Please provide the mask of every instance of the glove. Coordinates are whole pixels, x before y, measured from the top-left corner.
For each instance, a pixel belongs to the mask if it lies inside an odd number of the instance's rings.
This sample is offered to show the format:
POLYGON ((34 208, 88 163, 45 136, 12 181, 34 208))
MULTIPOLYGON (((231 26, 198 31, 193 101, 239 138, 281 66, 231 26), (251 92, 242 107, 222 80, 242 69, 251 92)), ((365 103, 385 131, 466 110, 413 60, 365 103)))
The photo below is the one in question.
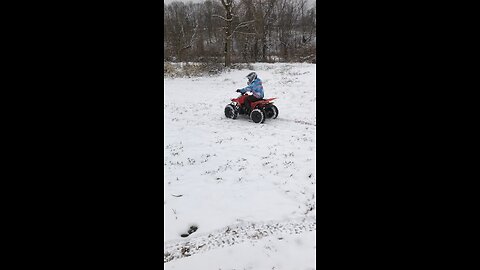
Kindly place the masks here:
POLYGON ((240 93, 241 91, 242 90, 238 89, 235 91, 240 93))

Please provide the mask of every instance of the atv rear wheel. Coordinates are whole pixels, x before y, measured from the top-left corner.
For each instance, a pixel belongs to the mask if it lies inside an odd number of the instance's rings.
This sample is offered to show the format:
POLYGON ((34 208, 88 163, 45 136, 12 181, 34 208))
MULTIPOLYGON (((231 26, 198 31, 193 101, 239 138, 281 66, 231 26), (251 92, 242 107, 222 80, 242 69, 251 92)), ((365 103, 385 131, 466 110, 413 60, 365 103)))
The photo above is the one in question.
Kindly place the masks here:
POLYGON ((262 110, 259 109, 255 109, 251 112, 250 117, 255 123, 263 123, 265 119, 265 115, 262 111, 262 110))
POLYGON ((224 113, 225 111, 225 115, 227 118, 236 119, 238 116, 238 112, 234 107, 233 105, 229 104, 225 107, 224 113))
POLYGON ((272 105, 265 108, 265 114, 267 118, 271 118, 273 119, 277 118, 278 114, 278 108, 274 105, 272 105))

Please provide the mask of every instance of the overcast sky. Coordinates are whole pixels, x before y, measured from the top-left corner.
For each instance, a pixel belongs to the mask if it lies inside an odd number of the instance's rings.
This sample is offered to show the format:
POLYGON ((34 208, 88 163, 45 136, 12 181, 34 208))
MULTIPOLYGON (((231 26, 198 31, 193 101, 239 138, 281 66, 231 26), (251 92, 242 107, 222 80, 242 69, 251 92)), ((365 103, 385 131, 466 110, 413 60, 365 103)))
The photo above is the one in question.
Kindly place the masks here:
MULTIPOLYGON (((197 3, 206 1, 204 0, 164 0, 164 3, 167 4, 172 2, 175 1, 190 2, 190 1, 193 2, 197 3)), ((312 4, 316 1, 314 0, 309 0, 307 2, 310 4, 312 4)), ((220 2, 220 0, 215 0, 218 1, 220 2)))
MULTIPOLYGON (((188 2, 192 1, 190 2, 203 2, 206 0, 164 0, 164 3, 168 4, 169 3, 175 1, 188 2)), ((221 0, 217 0, 219 1, 221 0)))

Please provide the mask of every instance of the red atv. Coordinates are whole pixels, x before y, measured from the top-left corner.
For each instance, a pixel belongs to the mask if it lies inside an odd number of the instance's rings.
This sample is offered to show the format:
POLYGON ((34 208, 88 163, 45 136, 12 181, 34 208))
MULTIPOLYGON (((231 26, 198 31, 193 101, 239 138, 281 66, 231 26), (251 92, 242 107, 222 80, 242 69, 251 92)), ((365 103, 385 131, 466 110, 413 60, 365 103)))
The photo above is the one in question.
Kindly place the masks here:
POLYGON ((277 99, 275 98, 263 99, 258 101, 252 102, 251 105, 252 111, 248 110, 244 105, 245 99, 247 96, 246 92, 237 98, 231 99, 232 102, 225 107, 225 115, 227 118, 236 119, 239 114, 245 114, 249 115, 252 120, 256 123, 264 123, 266 118, 270 118, 275 119, 278 115, 278 108, 273 104, 272 100, 277 99))

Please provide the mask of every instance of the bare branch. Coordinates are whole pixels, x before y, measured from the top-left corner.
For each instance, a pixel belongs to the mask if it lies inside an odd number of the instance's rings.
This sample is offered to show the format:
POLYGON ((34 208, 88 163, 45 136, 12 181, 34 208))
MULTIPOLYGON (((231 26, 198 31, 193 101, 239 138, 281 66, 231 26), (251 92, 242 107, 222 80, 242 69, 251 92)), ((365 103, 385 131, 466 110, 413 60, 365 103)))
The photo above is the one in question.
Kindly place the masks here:
POLYGON ((310 54, 310 55, 304 57, 300 57, 301 60, 304 61, 314 57, 316 56, 314 54, 310 54))
POLYGON ((250 33, 237 31, 235 33, 243 34, 250 35, 258 35, 255 33, 250 33))
POLYGON ((229 38, 230 39, 237 31, 238 28, 242 28, 247 26, 251 23, 255 22, 255 20, 251 20, 251 21, 242 22, 236 26, 236 28, 232 31, 231 35, 226 38, 229 38))
POLYGON ((195 39, 195 37, 197 33, 198 24, 197 23, 194 29, 193 28, 194 32, 191 38, 189 43, 180 49, 179 51, 182 51, 192 47, 193 45, 193 43, 195 39))
POLYGON ((251 21, 247 21, 239 23, 239 25, 237 25, 242 27, 254 22, 256 21, 254 20, 249 20, 251 21))
POLYGON ((214 15, 211 16, 213 17, 217 17, 223 19, 223 20, 228 22, 229 20, 230 22, 233 21, 233 17, 232 19, 228 19, 222 16, 214 14, 214 15))

